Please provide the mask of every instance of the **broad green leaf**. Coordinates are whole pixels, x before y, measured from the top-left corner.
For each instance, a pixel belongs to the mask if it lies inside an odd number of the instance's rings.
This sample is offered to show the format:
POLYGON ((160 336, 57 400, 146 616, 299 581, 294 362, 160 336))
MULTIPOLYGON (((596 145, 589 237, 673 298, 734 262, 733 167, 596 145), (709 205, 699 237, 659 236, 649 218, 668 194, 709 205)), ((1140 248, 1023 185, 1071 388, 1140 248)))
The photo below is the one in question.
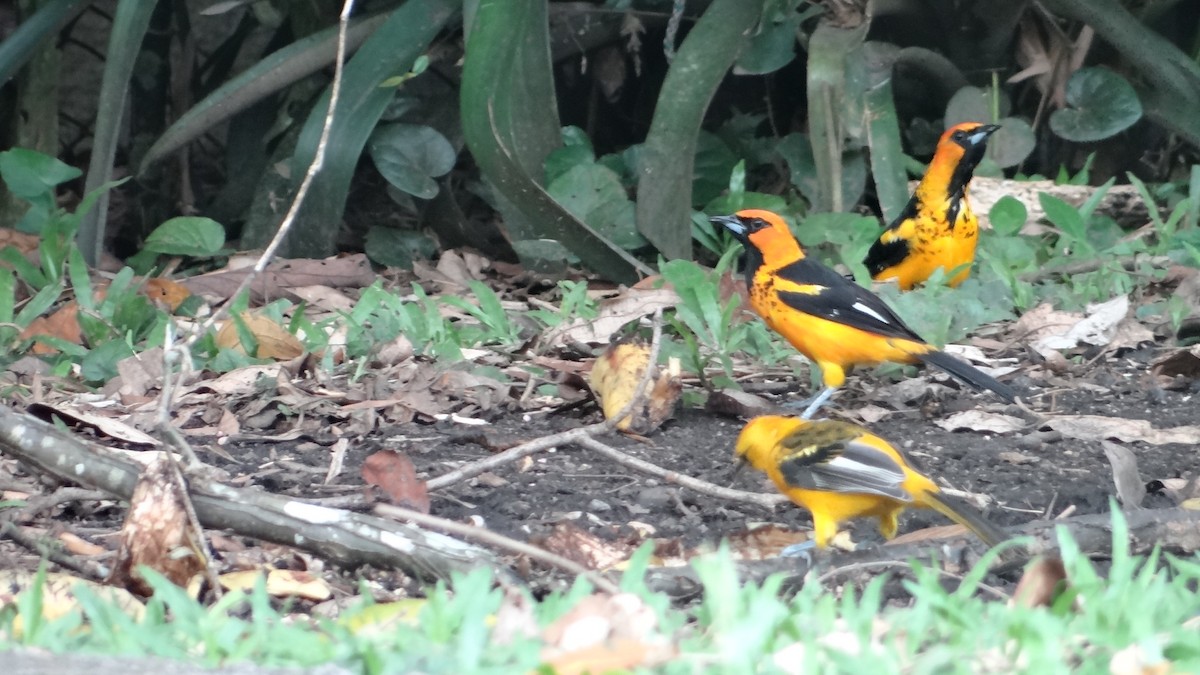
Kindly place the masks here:
POLYGON ((998 119, 1007 115, 1011 107, 1011 102, 1006 92, 994 90, 990 87, 984 88, 968 86, 958 90, 947 104, 944 116, 944 128, 948 128, 964 122, 979 122, 983 123, 998 119))
POLYGON ((1139 120, 1142 115, 1142 106, 1137 93, 1125 78, 1106 68, 1098 66, 1077 70, 1068 80, 1065 93, 1068 107, 1056 111, 1050 115, 1049 122, 1051 129, 1062 138, 1077 142, 1089 142, 1103 140, 1123 131, 1139 120))
POLYGON ((133 351, 122 337, 118 337, 101 344, 93 348, 83 357, 80 369, 81 376, 85 381, 94 382, 106 382, 117 375, 117 362, 134 355, 133 351))
POLYGON ((739 162, 739 157, 721 138, 714 134, 702 130, 696 137, 695 145, 696 150, 691 191, 692 204, 697 207, 708 203, 723 193, 730 184, 731 173, 739 162))
POLYGON ((364 249, 369 258, 376 263, 389 266, 411 269, 414 259, 427 260, 437 252, 437 245, 424 233, 411 230, 405 230, 383 226, 373 226, 368 230, 364 249))
POLYGON ((378 170, 395 188, 423 199, 433 199, 439 188, 433 178, 444 175, 452 169, 457 159, 457 154, 453 146, 441 133, 430 126, 396 123, 377 128, 369 140, 369 152, 378 170))
POLYGON ((784 67, 795 58, 796 37, 800 19, 799 14, 794 14, 783 21, 765 26, 758 34, 754 36, 738 58, 735 67, 735 74, 762 75, 774 72, 784 67))
POLYGON ((18 198, 50 208, 54 205, 53 198, 55 187, 81 175, 81 171, 45 154, 22 148, 15 148, 0 153, 0 175, 9 191, 18 198))
POLYGON ((209 218, 201 217, 177 217, 165 221, 148 236, 144 245, 145 249, 167 255, 179 255, 197 257, 210 257, 216 255, 225 244, 225 231, 222 225, 209 218))
MULTIPOLYGON (((111 181, 118 140, 123 128, 122 121, 130 79, 153 12, 157 5, 155 0, 119 0, 113 19, 101 83, 91 156, 85 182, 84 193, 91 193, 111 181)), ((100 191, 96 207, 86 214, 79 227, 78 242, 85 259, 91 265, 98 264, 103 249, 108 207, 108 191, 100 191)))
POLYGON ((849 92, 854 68, 863 66, 861 48, 869 26, 868 20, 853 28, 843 28, 835 25, 827 18, 823 18, 813 33, 808 46, 807 96, 811 149, 816 175, 817 189, 813 207, 819 211, 844 211, 857 202, 861 189, 847 193, 844 169, 845 139, 849 136, 847 126, 861 124, 861 114, 855 115, 852 107, 859 103, 849 92))
POLYGON ((588 163, 576 165, 547 186, 547 192, 560 204, 578 218, 614 243, 627 250, 634 250, 647 245, 646 240, 637 232, 633 202, 628 197, 616 173, 600 164, 588 163))
POLYGON ((1022 119, 1011 117, 1005 117, 998 121, 1000 127, 989 140, 986 157, 991 159, 1001 168, 1015 167, 1027 158, 1036 146, 1036 135, 1030 125, 1022 119))
MULTIPOLYGON (((785 137, 777 146, 780 157, 788 164, 791 183, 813 204, 818 202, 820 191, 820 180, 809 137, 802 133, 793 133, 785 137)), ((864 151, 859 150, 849 150, 844 152, 840 160, 841 167, 840 176, 841 182, 840 189, 842 194, 861 194, 866 180, 867 170, 864 151)))
POLYGON ((1028 216, 1027 208, 1021 201, 1009 195, 1005 195, 995 202, 989 212, 989 221, 993 230, 1000 236, 1012 236, 1017 234, 1024 225, 1028 216))
POLYGON ((868 42, 863 45, 869 83, 864 99, 867 137, 872 176, 884 221, 891 222, 899 216, 909 199, 907 176, 904 166, 905 155, 902 144, 898 117, 891 84, 893 67, 898 50, 894 45, 875 42, 868 42))
MULTIPOLYGON (((378 86, 388 77, 411 70, 413 64, 459 9, 460 4, 451 0, 406 0, 366 41, 344 68, 340 99, 333 118, 323 166, 313 182, 281 254, 294 257, 321 257, 334 253, 337 228, 329 225, 341 220, 351 180, 365 144, 396 90, 378 86)), ((328 89, 311 112, 297 141, 291 164, 291 195, 298 186, 316 153, 331 96, 328 89)))
POLYGON ((697 135, 710 100, 732 64, 748 33, 758 20, 762 10, 762 3, 756 0, 714 0, 687 35, 675 56, 659 94, 650 128, 642 150, 638 188, 637 215, 638 230, 667 258, 691 258, 690 219, 692 196, 693 159, 696 153, 697 135))
POLYGON ((631 281, 649 269, 567 211, 546 192, 540 181, 544 174, 546 158, 561 142, 549 52, 548 19, 545 0, 483 0, 479 4, 468 35, 460 102, 464 138, 487 181, 495 191, 512 245, 526 266, 562 265, 564 257, 543 259, 535 257, 548 241, 556 241, 593 269, 614 280, 631 281))

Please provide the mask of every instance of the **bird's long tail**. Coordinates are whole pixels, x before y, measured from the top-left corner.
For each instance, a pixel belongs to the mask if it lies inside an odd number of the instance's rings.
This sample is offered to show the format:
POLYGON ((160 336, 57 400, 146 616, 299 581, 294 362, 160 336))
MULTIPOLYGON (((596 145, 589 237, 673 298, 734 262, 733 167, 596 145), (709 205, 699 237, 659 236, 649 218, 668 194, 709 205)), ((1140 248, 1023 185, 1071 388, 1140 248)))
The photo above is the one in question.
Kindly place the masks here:
POLYGON ((924 494, 921 499, 924 504, 970 530, 984 542, 989 548, 993 547, 1006 540, 1008 536, 1001 528, 987 520, 982 514, 964 501, 946 494, 929 492, 924 494))
POLYGON ((928 352, 913 355, 923 363, 934 366, 961 380, 971 386, 981 390, 986 389, 995 393, 1010 403, 1014 402, 1016 397, 1016 390, 1000 382, 966 362, 939 350, 933 350, 928 352))

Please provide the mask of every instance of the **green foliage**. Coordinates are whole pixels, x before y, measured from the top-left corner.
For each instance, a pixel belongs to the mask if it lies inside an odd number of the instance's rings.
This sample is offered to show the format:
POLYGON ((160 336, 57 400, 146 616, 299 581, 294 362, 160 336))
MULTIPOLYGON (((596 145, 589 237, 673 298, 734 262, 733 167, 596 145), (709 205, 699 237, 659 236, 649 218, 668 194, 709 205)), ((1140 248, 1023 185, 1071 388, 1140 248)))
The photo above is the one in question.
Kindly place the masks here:
POLYGON ((429 126, 399 123, 378 126, 371 135, 368 145, 369 153, 377 168, 387 181, 397 189, 422 199, 431 199, 438 194, 438 187, 434 179, 448 173, 453 167, 457 159, 455 148, 441 133, 429 126))
POLYGON ((1142 115, 1142 107, 1136 91, 1123 77, 1104 67, 1078 69, 1068 80, 1065 93, 1069 107, 1052 112, 1049 119, 1050 128, 1058 135, 1068 140, 1079 142, 1099 141, 1120 133, 1138 121, 1142 115))
POLYGON ((982 175, 997 174, 996 168, 1010 168, 1021 164, 1035 149, 1036 137, 1032 128, 1025 120, 1010 115, 1011 101, 1007 93, 995 86, 986 89, 969 86, 957 91, 947 105, 943 124, 947 128, 965 122, 989 122, 999 124, 1001 128, 995 132, 989 141, 985 161, 975 173, 982 175))

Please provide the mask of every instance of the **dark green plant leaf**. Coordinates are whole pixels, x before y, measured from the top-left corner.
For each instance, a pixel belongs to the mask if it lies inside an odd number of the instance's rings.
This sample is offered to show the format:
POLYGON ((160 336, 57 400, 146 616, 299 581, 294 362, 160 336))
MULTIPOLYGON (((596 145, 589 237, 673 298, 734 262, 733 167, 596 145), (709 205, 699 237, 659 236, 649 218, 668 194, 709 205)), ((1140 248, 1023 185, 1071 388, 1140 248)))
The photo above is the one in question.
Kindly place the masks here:
POLYGON ((47 40, 57 36, 61 29, 72 20, 90 4, 90 0, 50 0, 36 5, 37 9, 22 19, 13 31, 0 42, 0 84, 5 84, 36 53, 38 48, 47 40))
POLYGON ((634 205, 627 195, 616 173, 597 163, 580 163, 557 178, 547 186, 547 192, 560 204, 578 218, 614 243, 627 250, 635 250, 646 245, 646 240, 636 231, 634 205))
MULTIPOLYGON (((315 33, 273 52, 216 89, 181 115, 154 143, 144 156, 138 172, 143 173, 150 165, 198 137, 214 126, 247 109, 268 96, 330 65, 336 56, 337 25, 315 33)), ((352 54, 390 15, 375 15, 352 19, 347 31, 346 40, 347 54, 352 54)))
POLYGON ((865 91, 867 84, 865 64, 861 48, 869 27, 869 21, 864 20, 859 26, 845 28, 836 25, 824 17, 813 33, 808 45, 809 55, 807 78, 807 95, 811 149, 817 184, 813 205, 817 211, 844 211, 856 203, 862 192, 862 185, 858 184, 858 190, 847 191, 845 158, 847 138, 856 137, 848 128, 862 123, 862 96, 854 93, 865 91))
MULTIPOLYGON (((794 133, 784 138, 777 146, 780 157, 788 164, 791 182, 810 203, 817 203, 820 187, 820 181, 808 134, 794 133)), ((867 164, 865 154, 862 150, 846 150, 840 159, 841 169, 840 173, 842 194, 861 194, 865 185, 867 173, 867 164)))
MULTIPOLYGON (((92 150, 84 188, 85 193, 90 193, 111 182, 118 140, 123 128, 122 122, 129 82, 152 14, 158 3, 153 0, 118 0, 109 39, 98 104, 92 150)), ((101 191, 99 195, 97 207, 85 215, 78 228, 78 243, 86 261, 96 266, 102 253, 108 208, 108 191, 101 191)))
POLYGON ((1068 80, 1065 93, 1069 107, 1055 111, 1049 118, 1050 129, 1062 138, 1077 142, 1089 142, 1103 140, 1123 131, 1138 121, 1142 115, 1142 107, 1137 93, 1125 78, 1102 66, 1079 69, 1068 80))
POLYGON ((901 213, 909 199, 906 172, 904 168, 905 154, 902 144, 892 85, 893 66, 899 49, 893 45, 876 42, 865 42, 862 50, 867 71, 868 85, 864 97, 867 139, 872 176, 884 221, 891 222, 901 213))
POLYGON ((692 195, 693 205, 699 207, 710 202, 724 192, 729 185, 731 173, 740 160, 738 156, 720 137, 702 130, 697 136, 695 143, 696 151, 693 170, 692 195))
POLYGON ((1001 128, 995 132, 989 140, 986 157, 992 160, 999 168, 1008 168, 1016 166, 1025 160, 1032 152, 1036 145, 1036 135, 1030 125, 1022 119, 1011 117, 1004 117, 998 123, 1001 128))
POLYGON ((216 255, 225 244, 225 231, 223 226, 210 218, 200 217, 176 217, 166 221, 149 234, 143 248, 160 254, 199 257, 210 257, 216 255))
POLYGON ((658 97, 651 126, 641 152, 637 208, 637 228, 666 258, 691 258, 690 217, 692 201, 693 161, 696 153, 697 139, 704 113, 716 89, 736 57, 747 33, 758 20, 762 10, 762 3, 754 0, 714 0, 684 39, 668 72, 658 97))
POLYGON ((1011 101, 1006 92, 1002 90, 995 92, 991 87, 983 88, 967 86, 958 90, 947 104, 943 122, 945 129, 964 122, 986 122, 1006 116, 1011 108, 1011 101))
POLYGON ((54 194, 56 186, 78 177, 83 172, 43 153, 22 148, 14 148, 0 153, 0 175, 9 191, 15 196, 47 210, 54 208, 54 194))
POLYGON ((437 251, 437 246, 428 236, 421 232, 382 226, 373 226, 367 232, 364 250, 370 259, 379 264, 407 269, 411 269, 414 260, 429 260, 437 251))
POLYGON ((801 17, 797 13, 785 20, 765 26, 758 34, 754 36, 738 58, 734 70, 735 74, 762 75, 774 72, 784 67, 795 58, 796 36, 801 17))
POLYGON ((548 154, 560 144, 561 132, 558 121, 548 43, 548 18, 545 0, 513 0, 480 3, 468 35, 460 102, 464 138, 482 172, 494 191, 513 247, 528 268, 563 264, 560 247, 556 258, 540 259, 533 257, 548 249, 544 242, 558 241, 587 265, 614 280, 631 281, 650 270, 574 216, 551 198, 540 183, 548 154))
POLYGON ((1028 216, 1027 209, 1023 202, 1011 196, 1005 195, 995 202, 989 212, 989 221, 996 234, 1000 236, 1012 236, 1017 234, 1024 225, 1028 216))
MULTIPOLYGON (((406 0, 366 41, 344 68, 340 102, 333 119, 323 167, 313 182, 281 254, 293 257, 321 257, 334 253, 337 228, 329 226, 341 219, 350 183, 366 142, 396 91, 378 86, 387 78, 410 70, 416 60, 459 9, 460 3, 449 0, 406 0)), ((297 141, 291 164, 291 195, 299 185, 316 152, 329 103, 328 89, 310 114, 297 141)))
POLYGON ((444 175, 452 169, 457 159, 457 154, 453 146, 441 133, 429 126, 396 123, 377 128, 369 140, 369 152, 380 173, 396 188, 423 199, 433 199, 439 189, 434 178, 444 175))

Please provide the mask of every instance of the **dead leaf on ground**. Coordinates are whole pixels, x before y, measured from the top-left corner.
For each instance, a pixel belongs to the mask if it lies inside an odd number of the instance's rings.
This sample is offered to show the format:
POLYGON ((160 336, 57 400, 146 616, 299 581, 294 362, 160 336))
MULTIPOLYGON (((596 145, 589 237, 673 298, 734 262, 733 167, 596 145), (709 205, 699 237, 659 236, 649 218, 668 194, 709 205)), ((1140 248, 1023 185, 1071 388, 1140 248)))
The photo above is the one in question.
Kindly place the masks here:
POLYGON ((259 580, 265 576, 266 593, 274 597, 297 597, 320 602, 329 599, 332 595, 332 589, 324 579, 307 571, 284 569, 271 569, 266 571, 255 569, 226 573, 218 577, 222 587, 231 591, 238 590, 248 592, 252 591, 259 580))
POLYGON ((1090 441, 1115 440, 1125 442, 1144 442, 1155 445, 1176 443, 1194 445, 1200 442, 1200 426, 1187 425, 1161 429, 1156 429, 1150 421, 1092 415, 1060 415, 1048 417, 1042 424, 1043 429, 1051 429, 1062 433, 1065 437, 1090 441))
POLYGON ((313 285, 294 288, 292 292, 310 306, 329 312, 350 312, 357 303, 339 289, 324 285, 313 285))
POLYGON ((1200 344, 1185 348, 1178 349, 1154 361, 1151 366, 1151 371, 1155 376, 1171 380, 1177 377, 1182 377, 1192 380, 1200 379, 1200 344))
POLYGON ((156 571, 178 586, 186 588, 191 579, 205 570, 207 559, 187 514, 186 499, 169 458, 161 457, 144 469, 133 491, 128 512, 120 534, 120 547, 107 583, 128 589, 142 596, 152 595, 153 590, 142 577, 139 567, 144 565, 156 571))
MULTIPOLYGON (((589 383, 600 404, 606 419, 613 419, 632 402, 649 363, 650 347, 639 340, 612 344, 596 359, 589 377, 589 383)), ((679 359, 671 358, 665 369, 654 365, 641 403, 615 424, 618 429, 646 436, 655 430, 672 415, 682 392, 679 359)))
POLYGON ((653 667, 672 658, 676 650, 664 636, 660 635, 656 612, 634 594, 623 593, 612 596, 593 595, 583 599, 567 613, 546 627, 542 634, 543 642, 542 661, 555 672, 565 675, 578 675, 653 667))
MULTIPOLYGON (((337 288, 359 288, 368 286, 377 279, 365 254, 353 254, 320 260, 310 259, 278 259, 271 262, 263 273, 257 276, 250 288, 252 299, 256 302, 284 297, 294 302, 302 299, 290 289, 319 285, 337 288)), ((228 299, 249 273, 257 258, 251 257, 241 257, 246 266, 237 267, 234 259, 224 269, 184 279, 180 282, 193 293, 219 300, 228 299)))
MULTIPOLYGON (((81 607, 74 590, 78 586, 84 586, 102 600, 106 601, 135 620, 140 622, 146 608, 134 595, 123 589, 105 585, 83 578, 60 572, 47 572, 43 581, 41 608, 42 617, 48 621, 60 618, 81 607)), ((33 572, 13 569, 0 570, 0 610, 19 606, 20 597, 34 588, 37 578, 33 572)), ((13 622, 14 633, 19 635, 22 629, 19 615, 13 622)))
POLYGON ((41 236, 23 232, 9 228, 0 228, 0 249, 11 246, 23 254, 29 254, 37 252, 41 243, 41 236))
POLYGON ((81 328, 78 321, 79 306, 73 301, 67 303, 51 314, 47 316, 35 318, 18 336, 18 340, 34 339, 30 350, 33 354, 42 355, 58 354, 57 348, 43 341, 35 339, 41 335, 56 338, 72 344, 81 345, 83 341, 81 328))
MULTIPOLYGON (((1036 338, 1027 342, 1040 353, 1071 350, 1083 345, 1102 347, 1109 351, 1134 347, 1154 340, 1153 333, 1129 316, 1129 299, 1127 295, 1122 295, 1105 302, 1092 304, 1087 307, 1086 316, 1076 320, 1064 329, 1062 324, 1069 313, 1051 312, 1049 319, 1060 326, 1053 330, 1042 330, 1036 338)), ((1025 319, 1024 315, 1018 322, 1019 326, 1025 319)))
POLYGON ((573 561, 589 569, 596 570, 607 569, 625 560, 632 552, 632 547, 623 543, 605 541, 569 522, 560 522, 555 524, 550 533, 534 542, 546 550, 573 561))
POLYGON ((1025 421, 1018 417, 975 410, 969 410, 953 414, 946 418, 934 421, 936 425, 947 431, 975 431, 1002 434, 1015 432, 1024 429, 1026 425, 1025 421))
POLYGON ((1100 443, 1111 466, 1115 485, 1119 499, 1126 508, 1139 508, 1146 494, 1146 487, 1138 472, 1137 459, 1134 453, 1129 449, 1121 445, 1105 440, 1100 443))
POLYGON ((114 390, 123 400, 145 398, 151 390, 161 387, 163 376, 163 351, 161 347, 154 347, 143 352, 124 358, 117 362, 118 377, 111 380, 104 388, 105 392, 111 396, 114 390))
POLYGON ((768 523, 728 535, 729 546, 736 560, 764 560, 778 557, 785 548, 808 541, 811 537, 812 532, 794 530, 784 526, 768 523))
POLYGON ((996 456, 1001 460, 1010 464, 1017 465, 1022 465, 1035 464, 1041 461, 1041 458, 1014 451, 1002 451, 996 456))
POLYGON ((1009 606, 1036 607, 1049 607, 1066 590, 1068 583, 1066 571, 1061 559, 1054 557, 1039 557, 1030 563, 1025 570, 1009 602, 1009 606))
POLYGON ((140 292, 152 301, 165 306, 170 312, 174 312, 191 294, 187 287, 180 283, 169 279, 156 277, 146 279, 140 292))
POLYGON ((412 461, 402 453, 390 450, 382 450, 367 457, 361 470, 362 478, 368 486, 373 486, 386 494, 393 504, 428 514, 430 507, 430 501, 425 482, 418 478, 412 461))
POLYGON ((769 413, 776 410, 776 406, 761 396, 741 390, 733 389, 724 389, 711 392, 705 403, 705 410, 712 413, 731 417, 750 418, 769 413))
MULTIPOLYGON (((245 327, 253 336, 257 344, 255 358, 285 361, 298 357, 304 353, 304 345, 280 323, 264 315, 246 312, 240 317, 245 327)), ((216 345, 220 348, 234 350, 245 354, 245 347, 242 343, 237 321, 226 321, 215 337, 216 345)))
POLYGON ((1150 654, 1142 644, 1135 642, 1117 652, 1111 657, 1108 671, 1110 675, 1166 675, 1183 672, 1175 669, 1171 661, 1160 654, 1150 654))
POLYGON ((73 428, 83 427, 92 430, 101 436, 136 445, 157 446, 161 443, 155 438, 119 420, 80 409, 68 408, 64 405, 52 405, 44 403, 33 403, 28 406, 27 412, 41 419, 53 422, 55 417, 73 428))
POLYGON ((893 546, 967 536, 972 536, 969 529, 961 525, 955 524, 949 524, 929 527, 901 534, 884 543, 885 546, 893 546))
POLYGON ((674 290, 664 288, 654 289, 628 288, 615 297, 601 301, 596 319, 577 318, 565 326, 548 331, 542 341, 548 347, 555 347, 576 342, 586 344, 605 344, 610 342, 614 333, 629 322, 654 313, 658 309, 666 310, 674 307, 681 300, 674 290))

